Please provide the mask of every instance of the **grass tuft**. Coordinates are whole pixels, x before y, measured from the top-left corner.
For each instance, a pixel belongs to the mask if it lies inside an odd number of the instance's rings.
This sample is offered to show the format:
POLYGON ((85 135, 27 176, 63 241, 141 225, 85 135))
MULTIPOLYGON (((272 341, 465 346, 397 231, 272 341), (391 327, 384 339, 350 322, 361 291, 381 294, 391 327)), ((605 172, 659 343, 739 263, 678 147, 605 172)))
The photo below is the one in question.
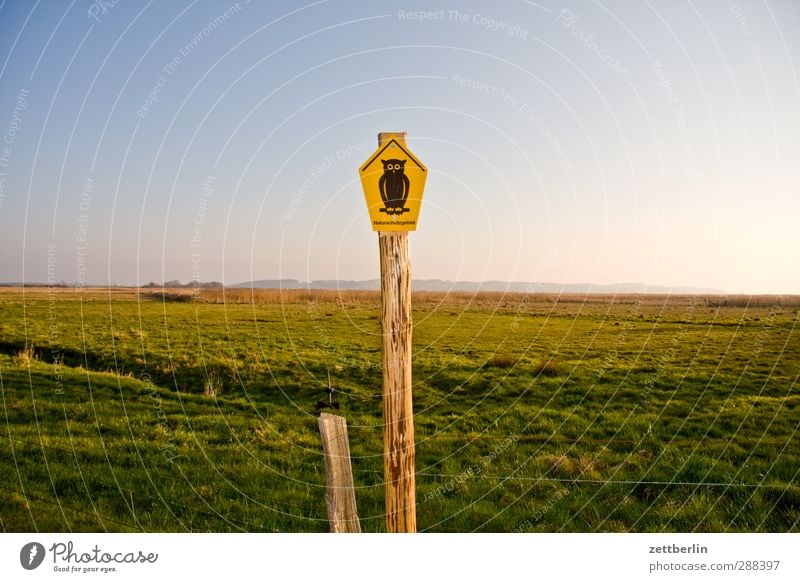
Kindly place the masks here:
POLYGON ((534 367, 534 373, 536 376, 553 377, 559 376, 562 372, 561 365, 552 358, 544 359, 537 362, 534 367))
POLYGON ((216 398, 222 395, 223 389, 223 385, 221 379, 217 378, 213 373, 208 375, 204 383, 204 395, 208 397, 216 398))
POLYGON ((488 359, 486 363, 486 367, 500 368, 505 369, 514 367, 517 363, 517 359, 511 356, 505 355, 496 355, 488 359))
POLYGON ((36 356, 33 344, 28 344, 13 356, 12 362, 15 367, 29 367, 32 362, 36 360, 36 356))

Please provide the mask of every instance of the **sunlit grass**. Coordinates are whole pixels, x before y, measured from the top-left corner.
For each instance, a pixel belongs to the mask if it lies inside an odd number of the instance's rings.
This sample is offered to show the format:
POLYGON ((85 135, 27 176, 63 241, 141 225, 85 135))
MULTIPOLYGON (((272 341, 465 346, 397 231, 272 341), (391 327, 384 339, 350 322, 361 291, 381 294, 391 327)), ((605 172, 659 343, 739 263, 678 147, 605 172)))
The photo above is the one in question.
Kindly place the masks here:
MULTIPOLYGON (((428 531, 797 531, 800 515, 798 424, 800 413, 800 345, 794 299, 750 301, 679 297, 575 297, 414 293, 414 383, 419 529, 428 531)), ((3 453, 0 457, 0 528, 9 531, 326 531, 323 464, 314 408, 330 376, 349 429, 359 512, 365 532, 383 530, 380 328, 376 293, 212 291, 177 299, 159 292, 55 291, 25 291, 14 290, 0 292, 3 453)))

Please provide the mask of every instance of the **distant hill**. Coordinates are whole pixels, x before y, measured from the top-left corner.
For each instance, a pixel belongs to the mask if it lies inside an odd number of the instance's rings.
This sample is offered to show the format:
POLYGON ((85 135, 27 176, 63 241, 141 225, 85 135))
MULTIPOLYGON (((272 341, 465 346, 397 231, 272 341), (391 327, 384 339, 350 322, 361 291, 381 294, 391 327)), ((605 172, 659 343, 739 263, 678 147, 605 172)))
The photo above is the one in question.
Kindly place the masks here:
MULTIPOLYGON (((475 292, 479 291, 566 294, 699 294, 726 295, 725 291, 712 288, 681 286, 672 287, 631 282, 606 285, 600 285, 588 283, 564 284, 549 282, 534 283, 528 282, 487 281, 483 282, 441 280, 437 279, 417 279, 412 281, 412 289, 416 291, 434 291, 445 292, 450 291, 475 292)), ((360 280, 326 280, 302 281, 295 279, 265 279, 228 285, 227 288, 284 289, 311 289, 315 290, 328 289, 359 290, 375 291, 380 289, 380 279, 360 280)), ((164 283, 149 283, 141 288, 221 288, 222 284, 218 282, 208 282, 197 285, 193 283, 183 284, 177 280, 164 283)), ((0 287, 48 287, 46 283, 29 283, 9 282, 0 283, 0 287)), ((55 287, 74 287, 75 285, 61 282, 55 287)), ((97 287, 107 287, 107 285, 97 285, 97 287)))
POLYGON ((247 288, 270 289, 336 289, 359 290, 380 290, 380 281, 377 279, 361 281, 345 280, 321 280, 305 282, 294 279, 266 279, 239 283, 227 286, 229 288, 247 288))
MULTIPOLYGON (((469 292, 492 291, 581 294, 624 294, 637 293, 660 294, 724 294, 724 290, 683 286, 670 287, 659 285, 650 285, 634 282, 605 285, 587 283, 563 284, 548 282, 537 283, 496 281, 475 282, 467 281, 454 281, 434 279, 414 279, 412 283, 412 289, 418 291, 465 291, 469 292)), ((374 279, 358 281, 350 280, 318 280, 305 282, 294 279, 266 279, 235 284, 227 287, 234 288, 290 289, 335 289, 358 290, 380 290, 380 279, 374 279)))

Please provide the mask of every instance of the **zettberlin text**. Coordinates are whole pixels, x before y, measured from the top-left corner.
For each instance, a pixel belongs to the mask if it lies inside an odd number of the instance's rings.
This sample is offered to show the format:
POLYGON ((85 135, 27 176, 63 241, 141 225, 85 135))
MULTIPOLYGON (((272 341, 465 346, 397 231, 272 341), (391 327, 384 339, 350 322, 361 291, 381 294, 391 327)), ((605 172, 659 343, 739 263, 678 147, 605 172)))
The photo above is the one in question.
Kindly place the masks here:
POLYGON ((666 554, 675 554, 682 553, 697 554, 695 553, 704 554, 708 553, 708 547, 695 544, 690 545, 692 546, 680 546, 673 544, 672 545, 654 546, 649 546, 649 553, 666 554))

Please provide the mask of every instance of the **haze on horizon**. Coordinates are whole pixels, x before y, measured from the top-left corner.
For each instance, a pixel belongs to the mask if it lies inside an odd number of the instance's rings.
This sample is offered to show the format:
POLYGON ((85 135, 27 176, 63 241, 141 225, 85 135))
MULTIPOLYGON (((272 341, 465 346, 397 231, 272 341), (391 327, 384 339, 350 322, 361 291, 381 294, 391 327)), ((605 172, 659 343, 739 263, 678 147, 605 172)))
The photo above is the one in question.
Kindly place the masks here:
POLYGON ((410 234, 414 279, 533 281, 610 284, 632 281, 653 285, 716 288, 731 293, 800 294, 800 163, 800 3, 791 1, 702 3, 689 1, 628 3, 621 1, 376 3, 328 0, 303 2, 96 2, 86 0, 69 4, 2 2, 0 12, 0 280, 133 285, 177 279, 236 283, 267 278, 372 280, 378 276, 377 244, 368 219, 356 169, 374 151, 379 131, 408 131, 408 145, 430 170, 417 232, 410 234))

